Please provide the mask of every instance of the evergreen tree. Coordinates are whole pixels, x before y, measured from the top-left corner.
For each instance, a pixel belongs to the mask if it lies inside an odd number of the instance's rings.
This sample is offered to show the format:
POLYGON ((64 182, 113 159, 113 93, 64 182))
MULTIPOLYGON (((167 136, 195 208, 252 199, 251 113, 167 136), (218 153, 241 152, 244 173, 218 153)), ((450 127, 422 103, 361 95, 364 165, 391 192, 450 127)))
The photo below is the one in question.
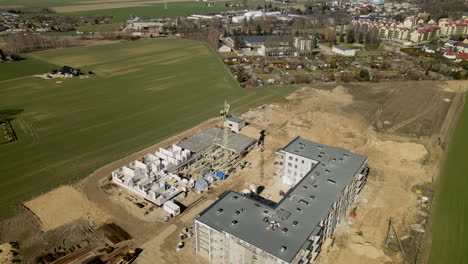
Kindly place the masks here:
POLYGON ((348 31, 347 38, 347 43, 354 43, 355 41, 355 33, 353 29, 352 29, 348 31))
POLYGON ((262 29, 260 25, 261 24, 257 24, 256 29, 256 34, 258 35, 262 35, 262 29))

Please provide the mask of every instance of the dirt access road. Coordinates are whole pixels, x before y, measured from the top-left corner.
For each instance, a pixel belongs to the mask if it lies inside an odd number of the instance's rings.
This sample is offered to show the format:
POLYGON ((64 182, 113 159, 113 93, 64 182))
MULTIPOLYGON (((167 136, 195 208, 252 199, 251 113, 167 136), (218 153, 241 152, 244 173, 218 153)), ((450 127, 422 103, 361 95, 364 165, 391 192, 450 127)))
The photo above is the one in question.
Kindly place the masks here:
MULTIPOLYGON (((433 180, 438 174, 444 146, 462 100, 463 86, 467 82, 402 82, 391 83, 348 84, 343 86, 327 85, 311 88, 305 87, 277 103, 263 106, 248 112, 242 116, 251 124, 241 132, 257 139, 261 130, 266 130, 265 144, 262 152, 258 147, 244 158, 253 164, 241 171, 240 175, 230 177, 226 180, 215 184, 210 193, 192 197, 194 204, 181 215, 165 223, 144 220, 128 211, 100 188, 98 183, 116 169, 160 147, 165 147, 204 128, 218 124, 219 120, 212 120, 170 139, 99 169, 74 187, 85 195, 88 200, 99 208, 97 214, 107 216, 106 221, 114 222, 130 233, 144 250, 137 263, 154 263, 155 258, 160 263, 206 263, 193 253, 191 241, 187 240, 186 248, 178 253, 175 249, 181 229, 192 226, 194 217, 211 203, 225 190, 240 191, 252 184, 265 187, 263 195, 279 201, 279 191, 286 191, 287 186, 275 184, 274 173, 275 151, 297 136, 345 149, 368 156, 371 173, 367 183, 357 202, 357 218, 347 218, 337 231, 335 244, 329 254, 322 253, 318 263, 395 263, 404 262, 401 253, 383 248, 389 216, 395 219, 395 227, 400 236, 409 235, 404 244, 409 248, 407 258, 411 259, 419 237, 410 231, 410 224, 423 223, 426 212, 420 208, 415 189, 424 186, 431 190, 433 180), (362 231, 362 236, 355 233, 362 231)), ((60 219, 61 211, 35 213, 41 215, 51 214, 60 219)))

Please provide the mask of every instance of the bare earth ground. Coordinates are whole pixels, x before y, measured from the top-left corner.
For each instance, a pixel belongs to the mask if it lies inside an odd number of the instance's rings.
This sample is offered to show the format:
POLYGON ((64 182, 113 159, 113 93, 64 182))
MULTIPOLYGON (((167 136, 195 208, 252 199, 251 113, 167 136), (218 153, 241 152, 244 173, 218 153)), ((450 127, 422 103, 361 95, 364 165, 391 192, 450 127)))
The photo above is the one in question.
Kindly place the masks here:
POLYGON ((12 249, 13 251, 13 247, 8 243, 2 243, 4 244, 0 244, 0 264, 8 264, 13 262, 11 261, 15 258, 14 257, 11 252, 12 249))
MULTIPOLYGON (((257 139, 261 130, 266 130, 265 146, 255 149, 244 158, 253 164, 241 171, 239 175, 232 175, 225 181, 216 183, 209 193, 203 195, 191 193, 183 203, 187 208, 181 215, 165 223, 144 217, 111 194, 104 192, 99 183, 109 176, 112 171, 160 147, 165 147, 202 129, 219 124, 219 119, 210 120, 184 133, 101 168, 68 190, 75 195, 70 196, 65 192, 52 191, 53 201, 40 197, 25 204, 49 227, 68 224, 73 219, 98 219, 116 223, 128 232, 144 250, 135 263, 186 263, 207 263, 193 254, 191 239, 186 239, 186 247, 180 251, 175 251, 181 229, 193 226, 193 218, 216 199, 223 191, 230 189, 240 191, 252 184, 265 187, 262 194, 277 202, 280 198, 279 191, 287 191, 287 186, 275 183, 274 174, 275 151, 297 136, 342 148, 368 156, 371 173, 367 183, 357 202, 357 218, 348 218, 337 230, 335 243, 331 251, 320 255, 319 263, 398 263, 403 261, 401 254, 384 250, 383 243, 386 234, 388 217, 393 217, 396 229, 400 236, 408 234, 409 226, 421 221, 417 198, 413 190, 414 185, 430 184, 437 175, 446 140, 462 101, 462 86, 468 82, 396 82, 388 83, 349 84, 344 86, 330 85, 322 86, 318 89, 304 87, 280 102, 263 106, 245 113, 243 117, 251 124, 241 132, 257 139), (39 202, 52 206, 59 199, 62 206, 73 208, 73 199, 77 199, 83 204, 94 204, 97 209, 87 210, 79 209, 83 215, 66 216, 60 213, 63 207, 59 206, 54 209, 39 202), (358 230, 362 232, 362 236, 357 235, 358 230), (84 196, 75 194, 80 191, 84 196)), ((24 213, 16 218, 16 222, 25 223, 25 227, 15 232, 1 232, 0 240, 19 239, 37 233, 38 225, 31 214, 24 213)), ((14 219, 0 225, 0 232, 13 225, 14 219)))
POLYGON ((87 199, 86 198, 83 193, 70 186, 63 186, 27 202, 23 204, 23 205, 35 214, 41 221, 41 227, 42 231, 48 231, 64 225, 69 224, 80 219, 89 221, 93 225, 98 226, 106 222, 109 217, 100 211, 97 205, 87 199))

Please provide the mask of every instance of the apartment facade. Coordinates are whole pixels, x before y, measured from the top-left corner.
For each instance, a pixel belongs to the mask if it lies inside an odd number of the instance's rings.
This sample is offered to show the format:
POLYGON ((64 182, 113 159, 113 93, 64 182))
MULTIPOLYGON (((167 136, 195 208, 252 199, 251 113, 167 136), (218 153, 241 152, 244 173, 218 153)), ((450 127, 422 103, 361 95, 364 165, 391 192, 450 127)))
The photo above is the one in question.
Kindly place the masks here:
POLYGON ((246 196, 232 191, 225 192, 211 205, 198 215, 194 222, 195 250, 197 254, 213 263, 260 264, 313 263, 319 254, 323 241, 332 235, 336 226, 343 220, 365 183, 368 174, 367 157, 344 150, 324 145, 297 137, 286 146, 277 151, 278 157, 277 161, 280 180, 293 186, 284 196, 282 200, 274 206, 268 205, 253 197, 246 196))
POLYGON ((450 19, 446 18, 439 20, 440 32, 441 35, 448 36, 464 35, 468 34, 468 21, 454 21, 450 19))
POLYGON ((425 27, 417 29, 411 32, 410 36, 410 40, 413 42, 418 42, 429 41, 434 39, 440 36, 440 27, 438 26, 428 26, 430 27, 425 27))

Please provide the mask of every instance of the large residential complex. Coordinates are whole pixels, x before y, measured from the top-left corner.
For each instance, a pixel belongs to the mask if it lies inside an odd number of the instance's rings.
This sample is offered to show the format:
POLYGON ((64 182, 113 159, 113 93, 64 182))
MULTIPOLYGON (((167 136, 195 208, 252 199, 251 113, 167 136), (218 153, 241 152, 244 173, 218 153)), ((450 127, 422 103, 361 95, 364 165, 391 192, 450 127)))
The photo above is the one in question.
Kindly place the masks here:
POLYGON ((353 19, 353 25, 359 30, 368 30, 372 28, 378 29, 380 38, 384 39, 406 41, 410 41, 414 43, 429 41, 441 36, 463 35, 468 34, 468 21, 455 21, 446 18, 440 19, 438 25, 432 20, 427 23, 423 20, 415 17, 408 17, 403 23, 383 17, 357 17, 353 19))
POLYGON ((276 205, 272 206, 250 197, 231 191, 226 192, 214 203, 202 212, 195 220, 195 243, 196 253, 214 263, 234 263, 238 264, 249 263, 312 263, 317 258, 324 240, 332 235, 337 224, 342 221, 361 190, 367 178, 367 157, 341 149, 328 146, 297 137, 287 145, 277 151, 278 176, 282 182, 293 186, 276 205))

